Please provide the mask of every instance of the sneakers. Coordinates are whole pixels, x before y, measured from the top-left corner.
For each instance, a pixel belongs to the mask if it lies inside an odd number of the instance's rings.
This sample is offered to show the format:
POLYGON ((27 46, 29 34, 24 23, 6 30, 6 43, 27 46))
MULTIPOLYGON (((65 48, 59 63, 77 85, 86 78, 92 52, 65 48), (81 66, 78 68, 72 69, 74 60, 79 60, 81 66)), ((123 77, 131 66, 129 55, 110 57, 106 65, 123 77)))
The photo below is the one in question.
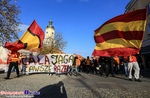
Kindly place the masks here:
POLYGON ((141 74, 140 77, 143 77, 141 74))
MULTIPOLYGON (((140 82, 143 82, 139 79, 134 79, 134 81, 140 82)), ((133 81, 132 79, 129 79, 129 81, 133 81)))
POLYGON ((133 79, 138 82, 143 82, 139 79, 133 79))

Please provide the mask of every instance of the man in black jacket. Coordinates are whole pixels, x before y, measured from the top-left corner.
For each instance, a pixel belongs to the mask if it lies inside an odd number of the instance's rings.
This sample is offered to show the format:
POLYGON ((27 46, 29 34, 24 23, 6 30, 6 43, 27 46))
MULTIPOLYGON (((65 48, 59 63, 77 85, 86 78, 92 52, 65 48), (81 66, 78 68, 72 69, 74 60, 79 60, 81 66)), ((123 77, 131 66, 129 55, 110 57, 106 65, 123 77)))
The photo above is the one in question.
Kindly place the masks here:
POLYGON ((107 78, 108 76, 108 70, 109 72, 108 67, 108 62, 107 57, 100 57, 98 63, 99 61, 99 64, 101 65, 101 69, 100 73, 102 77, 104 71, 105 71, 107 78))

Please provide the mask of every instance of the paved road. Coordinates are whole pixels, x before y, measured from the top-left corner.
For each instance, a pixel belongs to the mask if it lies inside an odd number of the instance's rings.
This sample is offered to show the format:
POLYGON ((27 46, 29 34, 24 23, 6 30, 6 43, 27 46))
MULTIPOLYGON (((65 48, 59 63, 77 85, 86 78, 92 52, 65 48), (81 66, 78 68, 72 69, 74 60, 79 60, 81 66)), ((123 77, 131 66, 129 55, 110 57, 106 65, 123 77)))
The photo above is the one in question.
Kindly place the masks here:
POLYGON ((55 75, 51 76, 50 76, 46 74, 34 74, 27 76, 23 75, 25 76, 18 78, 12 78, 12 77, 16 76, 16 72, 11 74, 12 79, 7 80, 3 79, 6 75, 6 73, 2 73, 4 74, 0 74, 0 92, 5 91, 15 92, 14 91, 20 92, 24 92, 24 90, 29 90, 29 92, 40 92, 40 95, 32 95, 34 94, 28 95, 8 95, 4 95, 0 94, 0 98, 12 97, 13 96, 18 98, 19 97, 23 97, 30 98, 28 97, 43 98, 150 98, 150 79, 149 77, 145 77, 141 78, 142 82, 130 81, 128 81, 128 78, 123 75, 116 75, 116 77, 111 77, 111 75, 108 77, 92 74, 80 73, 80 75, 76 76, 64 75, 64 74, 59 77, 55 75))

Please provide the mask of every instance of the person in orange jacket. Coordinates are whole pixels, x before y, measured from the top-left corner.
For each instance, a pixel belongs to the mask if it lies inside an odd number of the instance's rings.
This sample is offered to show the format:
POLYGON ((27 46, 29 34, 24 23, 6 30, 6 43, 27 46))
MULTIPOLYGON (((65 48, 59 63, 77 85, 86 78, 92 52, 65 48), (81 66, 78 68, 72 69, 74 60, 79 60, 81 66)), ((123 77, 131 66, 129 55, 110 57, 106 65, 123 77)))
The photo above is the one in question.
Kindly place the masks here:
POLYGON ((90 71, 91 64, 91 60, 90 60, 88 55, 86 60, 85 58, 86 71, 88 74, 90 71))
POLYGON ((18 66, 19 58, 20 53, 19 52, 15 52, 11 51, 8 53, 9 61, 10 61, 9 68, 7 73, 7 77, 5 77, 5 79, 9 79, 11 72, 13 66, 15 66, 17 77, 19 77, 19 70, 18 66))
POLYGON ((74 61, 72 65, 71 74, 70 75, 72 76, 74 69, 76 72, 76 76, 78 73, 79 61, 77 56, 75 54, 74 57, 74 61))
POLYGON ((76 59, 76 68, 77 72, 79 72, 80 60, 78 59, 76 59))
POLYGON ((119 57, 115 56, 113 59, 113 61, 115 65, 115 73, 118 74, 119 72, 120 67, 119 64, 120 62, 119 57))

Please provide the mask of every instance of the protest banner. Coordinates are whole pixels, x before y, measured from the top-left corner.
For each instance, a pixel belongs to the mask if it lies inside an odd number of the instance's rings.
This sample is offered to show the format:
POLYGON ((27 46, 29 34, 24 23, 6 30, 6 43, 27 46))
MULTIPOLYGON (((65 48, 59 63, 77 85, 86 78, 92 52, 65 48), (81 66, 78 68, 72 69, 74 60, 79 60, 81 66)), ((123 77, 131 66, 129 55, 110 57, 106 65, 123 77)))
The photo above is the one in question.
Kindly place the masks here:
POLYGON ((69 72, 69 71, 72 66, 72 64, 74 60, 74 56, 69 54, 47 54, 48 55, 31 56, 33 57, 26 58, 22 58, 21 60, 23 71, 24 74, 33 73, 47 72, 48 73, 65 73, 69 72))

